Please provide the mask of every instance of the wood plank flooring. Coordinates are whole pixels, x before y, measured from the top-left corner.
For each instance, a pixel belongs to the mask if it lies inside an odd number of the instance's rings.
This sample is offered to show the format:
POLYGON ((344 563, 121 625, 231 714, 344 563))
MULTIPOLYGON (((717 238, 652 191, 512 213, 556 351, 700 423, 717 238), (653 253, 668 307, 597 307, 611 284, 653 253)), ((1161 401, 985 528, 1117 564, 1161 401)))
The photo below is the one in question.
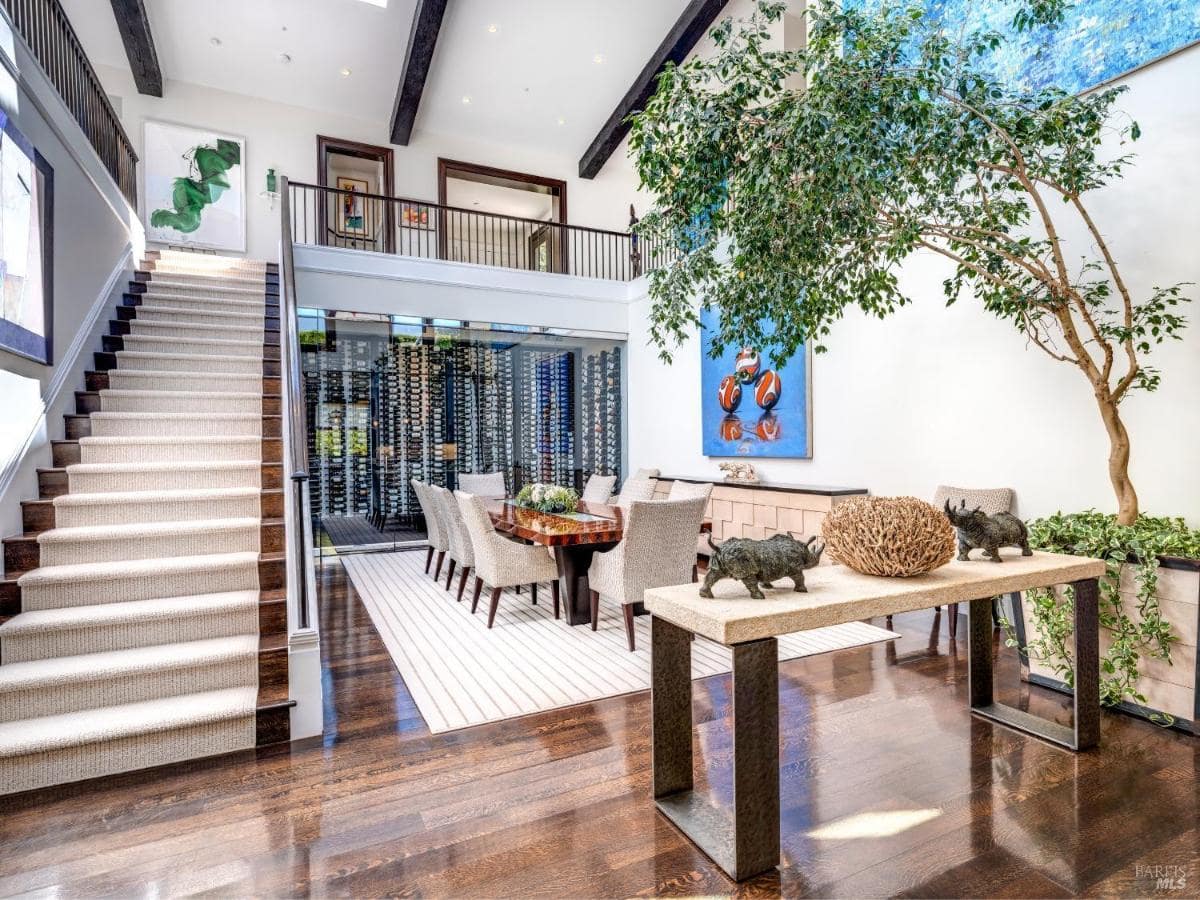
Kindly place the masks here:
MULTIPOLYGON (((965 644, 948 645, 944 617, 918 613, 894 619, 903 640, 784 663, 780 668, 784 866, 777 872, 736 887, 655 812, 650 801, 648 696, 642 693, 436 736, 430 735, 341 567, 334 563, 321 574, 326 733, 321 739, 0 799, 0 895, 75 896, 224 896, 617 897, 656 895, 821 896, 1194 896, 1199 885, 1200 741, 1122 715, 1104 714, 1102 749, 1078 756, 976 719, 966 711, 965 644)), ((730 799, 729 679, 719 675, 696 685, 697 760, 718 773, 696 783, 722 801, 730 799)), ((1004 702, 1021 702, 1014 654, 1003 649, 996 677, 1004 702)), ((1067 715, 1061 698, 1037 690, 1029 703, 1040 714, 1067 715)))

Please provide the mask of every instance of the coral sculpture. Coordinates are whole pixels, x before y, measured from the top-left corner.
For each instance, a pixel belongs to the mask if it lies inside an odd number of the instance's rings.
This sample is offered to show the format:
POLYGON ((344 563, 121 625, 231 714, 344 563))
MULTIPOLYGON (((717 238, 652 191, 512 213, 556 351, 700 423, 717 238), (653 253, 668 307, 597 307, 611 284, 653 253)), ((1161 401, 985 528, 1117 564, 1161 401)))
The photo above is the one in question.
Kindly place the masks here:
POLYGON ((848 500, 835 506, 823 521, 821 531, 830 554, 836 561, 864 574, 903 577, 923 574, 948 563, 955 554, 955 533, 943 512, 928 503, 913 497, 861 497, 848 500))

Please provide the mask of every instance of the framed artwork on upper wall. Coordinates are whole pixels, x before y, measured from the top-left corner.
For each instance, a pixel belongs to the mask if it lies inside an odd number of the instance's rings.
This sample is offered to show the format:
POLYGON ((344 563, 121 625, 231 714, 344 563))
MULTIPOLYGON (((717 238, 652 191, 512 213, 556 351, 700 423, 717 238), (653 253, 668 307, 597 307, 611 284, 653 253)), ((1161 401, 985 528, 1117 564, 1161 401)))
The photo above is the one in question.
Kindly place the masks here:
POLYGON ((336 188, 344 193, 338 195, 338 212, 337 229, 342 235, 368 236, 368 225, 365 213, 363 195, 371 192, 369 183, 362 179, 340 176, 336 180, 336 188))
POLYGON ((245 139, 212 130, 148 120, 145 124, 142 165, 144 176, 144 202, 148 220, 147 239, 154 242, 244 253, 246 246, 245 139))
MULTIPOLYGON (((1006 83, 1031 89, 1056 86, 1075 94, 1111 80, 1200 41, 1200 20, 1196 0, 1090 0, 1072 5, 1063 22, 1057 29, 1036 28, 1017 33, 1012 27, 1013 5, 1006 3, 981 3, 976 0, 928 0, 924 6, 954 34, 962 27, 997 31, 1007 40, 989 59, 992 72, 1006 83)), ((875 8, 882 0, 843 0, 846 8, 875 8)))
POLYGON ((53 169, 4 113, 0 111, 0 293, 0 348, 43 364, 52 364, 53 286, 53 169))
POLYGON ((806 344, 783 367, 771 368, 768 350, 746 347, 729 347, 717 358, 711 357, 712 337, 719 325, 718 312, 710 309, 701 312, 701 395, 702 451, 707 457, 812 458, 811 352, 806 344))

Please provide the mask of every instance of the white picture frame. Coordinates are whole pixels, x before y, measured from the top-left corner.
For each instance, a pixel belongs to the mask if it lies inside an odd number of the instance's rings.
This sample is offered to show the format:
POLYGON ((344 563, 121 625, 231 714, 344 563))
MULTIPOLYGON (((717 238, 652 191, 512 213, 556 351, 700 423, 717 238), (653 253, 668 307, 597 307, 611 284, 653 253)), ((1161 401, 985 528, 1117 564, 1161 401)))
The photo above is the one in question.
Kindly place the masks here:
POLYGON ((146 120, 143 125, 142 184, 143 217, 148 242, 202 249, 244 253, 246 249, 246 138, 215 129, 203 128, 156 120, 146 120), (182 187, 179 198, 175 194, 178 179, 186 179, 192 183, 182 187), (177 198, 184 201, 182 207, 176 203, 177 198), (236 162, 232 149, 236 144, 236 162))

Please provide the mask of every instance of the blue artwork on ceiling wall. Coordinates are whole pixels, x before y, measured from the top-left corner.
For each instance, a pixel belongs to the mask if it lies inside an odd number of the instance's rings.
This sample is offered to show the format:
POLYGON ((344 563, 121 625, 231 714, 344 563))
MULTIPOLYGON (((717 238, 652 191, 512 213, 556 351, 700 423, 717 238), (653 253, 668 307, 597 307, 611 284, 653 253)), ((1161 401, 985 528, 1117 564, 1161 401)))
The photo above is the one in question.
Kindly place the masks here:
POLYGON ((710 357, 711 337, 718 325, 718 314, 714 309, 701 312, 701 364, 702 448, 705 456, 803 458, 812 457, 811 428, 810 363, 808 350, 805 346, 782 367, 771 368, 768 351, 742 347, 729 347, 716 359, 710 357))
MULTIPOLYGON (((976 0, 927 0, 925 8, 949 28, 988 29, 1004 34, 1008 40, 992 57, 992 70, 1005 84, 1034 89, 1056 85, 1070 93, 1081 92, 1200 40, 1200 3, 1195 0, 1080 0, 1067 14, 1066 20, 1057 30, 1036 29, 1023 33, 1014 32, 1011 23, 1015 7, 1012 2, 980 2, 976 0)), ((875 7, 879 0, 843 0, 847 8, 875 7)))

